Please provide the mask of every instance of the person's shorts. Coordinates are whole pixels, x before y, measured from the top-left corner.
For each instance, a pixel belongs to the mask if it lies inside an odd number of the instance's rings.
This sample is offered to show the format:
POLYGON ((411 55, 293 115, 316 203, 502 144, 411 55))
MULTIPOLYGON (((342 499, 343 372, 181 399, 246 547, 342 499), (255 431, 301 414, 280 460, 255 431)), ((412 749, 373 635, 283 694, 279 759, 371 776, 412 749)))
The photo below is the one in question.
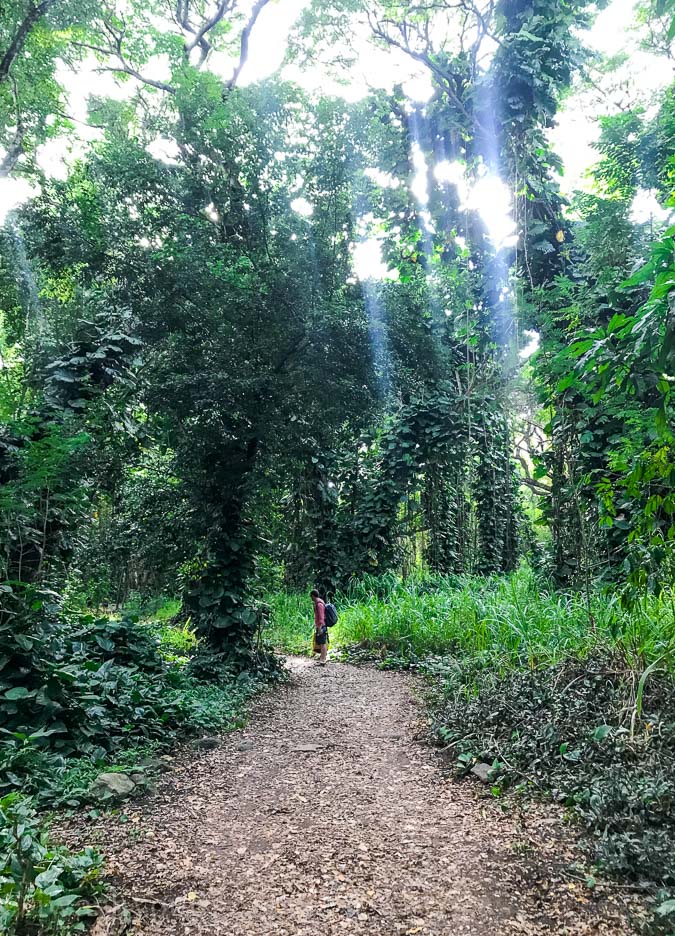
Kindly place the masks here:
POLYGON ((328 643, 328 635, 327 630, 322 631, 324 632, 319 633, 315 633, 315 641, 316 645, 320 646, 324 645, 328 643))

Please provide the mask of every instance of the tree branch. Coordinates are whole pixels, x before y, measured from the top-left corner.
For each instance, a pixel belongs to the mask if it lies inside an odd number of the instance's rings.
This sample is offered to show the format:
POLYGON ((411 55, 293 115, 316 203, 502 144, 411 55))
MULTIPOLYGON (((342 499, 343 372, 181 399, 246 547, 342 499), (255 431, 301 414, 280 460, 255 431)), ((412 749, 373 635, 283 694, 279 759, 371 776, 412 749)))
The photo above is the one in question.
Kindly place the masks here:
POLYGON ((552 492, 551 488, 545 485, 536 479, 532 478, 529 474, 529 467, 526 461, 522 455, 518 454, 517 458, 523 469, 524 475, 519 478, 520 482, 524 484, 537 494, 544 497, 551 497, 552 492))
POLYGON ((0 178, 5 178, 11 173, 20 158, 24 152, 23 142, 25 134, 23 130, 18 129, 12 142, 7 146, 5 155, 0 162, 0 178))
POLYGON ((22 50, 29 35, 37 23, 57 0, 42 0, 42 2, 36 5, 31 4, 23 20, 19 25, 15 34, 0 61, 0 84, 7 80, 12 66, 16 58, 22 50))
POLYGON ((231 12, 233 8, 233 4, 232 0, 220 0, 214 15, 208 19, 198 28, 196 32, 189 30, 194 33, 194 39, 189 43, 186 42, 185 51, 188 56, 196 46, 202 45, 203 53, 202 62, 210 49, 210 45, 206 40, 206 35, 222 20, 226 13, 231 12), (204 52, 204 46, 207 48, 204 52))
POLYGON ((107 72, 121 74, 125 74, 136 79, 140 82, 146 85, 171 94, 176 94, 176 89, 167 83, 151 79, 143 75, 124 62, 121 62, 119 66, 102 66, 95 71, 102 73, 107 72))
POLYGON ((83 42, 77 42, 73 43, 76 47, 89 50, 106 57, 114 56, 120 62, 119 66, 102 66, 95 70, 101 73, 105 72, 125 74, 136 79, 144 84, 171 94, 176 94, 176 89, 167 83, 152 79, 143 75, 131 66, 125 59, 121 51, 121 39, 116 37, 115 48, 107 48, 83 42))
POLYGON ((291 343, 285 351, 281 355, 273 369, 273 374, 279 374, 284 370, 288 362, 297 354, 304 350, 309 344, 304 328, 300 333, 291 343))
POLYGON ((391 46, 400 50, 410 57, 426 66, 439 80, 441 87, 451 100, 456 109, 465 117, 470 127, 476 127, 485 132, 484 128, 473 114, 469 112, 462 101, 453 88, 453 76, 444 71, 433 59, 429 51, 417 51, 410 46, 408 30, 409 26, 405 21, 397 26, 402 37, 402 41, 398 40, 389 33, 380 22, 375 22, 368 12, 368 21, 375 36, 381 39, 391 46))
POLYGON ((241 72, 248 58, 249 42, 251 33, 260 14, 270 0, 257 0, 252 10, 248 21, 242 32, 240 48, 240 56, 239 61, 231 78, 226 85, 226 90, 230 90, 235 86, 241 72))
POLYGON ((14 102, 16 114, 16 129, 13 140, 6 148, 6 152, 0 164, 0 178, 7 177, 15 167, 19 159, 24 152, 24 147, 25 127, 23 126, 19 104, 17 87, 14 79, 10 74, 9 79, 12 86, 12 94, 14 102))

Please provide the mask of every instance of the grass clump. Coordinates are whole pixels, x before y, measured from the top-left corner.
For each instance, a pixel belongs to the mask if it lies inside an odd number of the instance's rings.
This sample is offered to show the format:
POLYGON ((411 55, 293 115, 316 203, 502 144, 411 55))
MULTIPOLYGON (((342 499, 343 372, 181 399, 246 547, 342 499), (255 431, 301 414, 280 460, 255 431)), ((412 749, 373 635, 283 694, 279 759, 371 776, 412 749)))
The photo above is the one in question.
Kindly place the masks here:
MULTIPOLYGON (((588 596, 578 592, 559 592, 525 564, 512 574, 483 577, 464 575, 447 576, 424 574, 403 581, 394 575, 366 576, 337 598, 339 622, 329 633, 334 646, 354 646, 380 657, 388 655, 413 661, 432 655, 460 655, 471 658, 490 657, 490 666, 507 667, 552 665, 568 656, 586 656, 596 648, 618 648, 630 658, 654 660, 675 647, 675 616, 673 602, 652 598, 630 611, 622 607, 618 597, 597 591, 588 596)), ((312 631, 312 605, 306 594, 281 592, 270 596, 271 623, 265 637, 272 645, 290 652, 310 652, 312 631)))
POLYGON ((569 655, 585 655, 597 646, 620 646, 630 653, 636 650, 652 659, 675 641, 675 625, 672 606, 654 599, 650 604, 630 612, 622 608, 617 598, 596 592, 591 595, 589 604, 585 595, 576 592, 564 593, 541 581, 530 567, 524 566, 509 576, 428 576, 406 581, 387 581, 385 594, 364 582, 341 599, 338 637, 341 642, 418 658, 433 654, 461 654, 474 658, 488 653, 501 667, 550 665, 569 655))

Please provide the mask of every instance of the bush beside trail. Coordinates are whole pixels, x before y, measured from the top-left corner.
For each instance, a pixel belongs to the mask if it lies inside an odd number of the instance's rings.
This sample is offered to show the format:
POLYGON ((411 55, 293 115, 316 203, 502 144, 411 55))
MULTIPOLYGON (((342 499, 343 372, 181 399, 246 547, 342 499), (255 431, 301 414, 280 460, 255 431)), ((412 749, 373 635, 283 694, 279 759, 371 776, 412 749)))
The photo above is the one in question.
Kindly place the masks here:
POLYGON ((8 592, 0 620, 4 653, 0 661, 0 714, 3 726, 0 741, 0 794, 16 789, 35 795, 40 805, 73 804, 87 797, 87 790, 73 788, 72 778, 79 773, 84 779, 121 758, 129 762, 128 751, 145 753, 165 747, 178 739, 200 732, 223 730, 240 725, 246 701, 263 680, 253 672, 240 674, 221 666, 219 682, 204 682, 191 675, 185 658, 177 660, 172 652, 164 655, 154 631, 133 618, 114 619, 82 613, 65 613, 56 595, 36 591, 27 614, 25 595, 13 602, 14 595, 8 592))
POLYGON ((0 932, 9 936, 83 933, 95 910, 90 903, 101 892, 100 857, 92 848, 75 853, 51 843, 43 815, 37 809, 75 807, 87 802, 113 806, 118 798, 114 778, 123 779, 133 791, 145 789, 161 764, 158 755, 178 741, 200 733, 229 730, 243 724, 246 701, 270 678, 281 678, 281 670, 270 653, 260 653, 261 668, 240 673, 220 663, 217 680, 202 681, 191 671, 190 658, 198 643, 186 623, 141 622, 136 614, 123 614, 120 618, 98 615, 70 606, 52 591, 3 584, 0 611, 0 724, 0 896, 0 932))
POLYGON ((74 854, 64 847, 54 845, 29 800, 17 793, 12 793, 0 798, 0 931, 7 936, 27 936, 39 933, 43 936, 68 936, 86 931, 91 918, 96 915, 95 901, 105 888, 100 879, 101 857, 91 847, 74 854))
POLYGON ((596 654, 583 660, 569 658, 551 667, 497 672, 456 660, 424 667, 439 676, 433 709, 434 727, 440 741, 456 758, 460 768, 468 769, 476 760, 491 764, 491 784, 496 795, 508 787, 541 791, 570 807, 591 836, 593 857, 604 871, 643 885, 675 886, 675 682, 669 674, 658 674, 641 684, 639 675, 617 654, 596 654))

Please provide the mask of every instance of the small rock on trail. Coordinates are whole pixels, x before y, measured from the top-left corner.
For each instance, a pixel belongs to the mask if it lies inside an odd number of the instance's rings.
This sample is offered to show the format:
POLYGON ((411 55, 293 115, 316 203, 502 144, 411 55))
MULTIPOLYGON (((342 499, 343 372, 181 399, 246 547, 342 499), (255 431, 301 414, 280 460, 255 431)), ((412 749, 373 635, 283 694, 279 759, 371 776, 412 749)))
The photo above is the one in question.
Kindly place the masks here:
POLYGON ((136 785, 134 779, 124 772, 105 772, 98 775, 92 785, 92 791, 96 794, 121 798, 128 796, 133 792, 136 785))
POLYGON ((550 848, 560 860, 559 847, 542 844, 521 819, 506 814, 496 802, 477 798, 478 785, 452 783, 440 773, 438 753, 415 740, 424 725, 407 676, 345 665, 314 668, 295 662, 292 686, 268 694, 258 702, 248 728, 224 738, 214 750, 177 759, 178 767, 161 778, 157 792, 126 807, 129 823, 122 825, 112 817, 73 834, 79 845, 88 840, 103 850, 115 888, 115 902, 134 918, 129 931, 150 936, 337 936, 341 934, 460 936, 467 934, 631 933, 622 903, 589 892, 550 871, 550 848), (522 856, 523 836, 539 855, 535 864, 522 856))

